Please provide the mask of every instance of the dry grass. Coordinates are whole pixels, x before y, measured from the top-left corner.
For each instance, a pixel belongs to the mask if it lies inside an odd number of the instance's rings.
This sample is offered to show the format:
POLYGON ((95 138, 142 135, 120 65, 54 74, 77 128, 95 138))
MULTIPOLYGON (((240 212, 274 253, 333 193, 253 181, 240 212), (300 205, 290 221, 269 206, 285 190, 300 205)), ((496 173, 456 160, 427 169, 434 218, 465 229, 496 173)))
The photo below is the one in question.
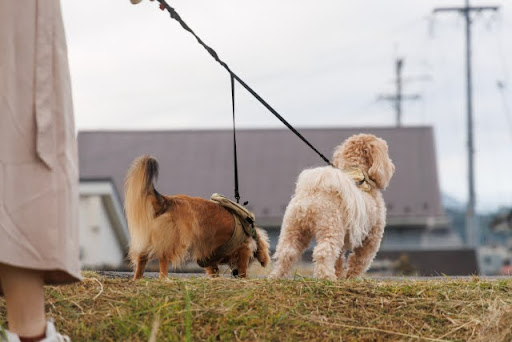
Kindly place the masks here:
MULTIPOLYGON (((124 279, 108 279, 91 272, 84 272, 85 279, 81 284, 59 287, 49 287, 47 291, 47 310, 55 319, 60 330, 68 334, 76 341, 180 341, 184 340, 247 341, 263 340, 268 341, 387 341, 391 340, 410 341, 512 341, 512 279, 490 280, 475 278, 467 280, 448 279, 434 280, 378 280, 370 279, 330 282, 298 277, 289 280, 273 281, 265 279, 242 280, 223 278, 175 278, 167 280, 147 279, 135 282, 124 279)), ((5 325, 5 304, 0 298, 0 322, 5 325)))

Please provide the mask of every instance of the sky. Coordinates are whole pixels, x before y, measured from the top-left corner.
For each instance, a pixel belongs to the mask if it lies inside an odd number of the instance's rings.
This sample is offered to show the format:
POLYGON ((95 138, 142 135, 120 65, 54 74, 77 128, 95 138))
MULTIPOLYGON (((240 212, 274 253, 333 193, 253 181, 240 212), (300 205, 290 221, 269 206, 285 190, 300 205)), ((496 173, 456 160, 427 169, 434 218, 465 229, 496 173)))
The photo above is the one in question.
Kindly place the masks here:
MULTIPOLYGON (((237 0, 168 0, 170 4, 196 33, 248 84, 295 127, 359 127, 395 125, 395 113, 392 104, 378 98, 383 95, 393 95, 395 60, 403 58, 404 94, 418 94, 420 99, 403 102, 403 126, 429 125, 434 127, 441 192, 463 203, 467 200, 466 104, 465 91, 464 18, 457 12, 432 14, 434 7, 462 7, 463 1, 360 0, 356 1, 322 0, 314 2, 302 0, 262 0, 249 2, 237 0)), ((145 0, 134 6, 128 0, 94 0, 84 1, 62 0, 72 82, 77 130, 157 130, 231 128, 230 76, 179 24, 158 8, 158 3, 145 0)), ((473 15, 473 50, 475 170, 477 210, 485 212, 512 205, 512 43, 512 0, 473 2, 472 6, 500 6, 499 12, 484 12, 473 15)), ((242 88, 237 87, 237 123, 240 128, 283 128, 282 124, 242 88)))

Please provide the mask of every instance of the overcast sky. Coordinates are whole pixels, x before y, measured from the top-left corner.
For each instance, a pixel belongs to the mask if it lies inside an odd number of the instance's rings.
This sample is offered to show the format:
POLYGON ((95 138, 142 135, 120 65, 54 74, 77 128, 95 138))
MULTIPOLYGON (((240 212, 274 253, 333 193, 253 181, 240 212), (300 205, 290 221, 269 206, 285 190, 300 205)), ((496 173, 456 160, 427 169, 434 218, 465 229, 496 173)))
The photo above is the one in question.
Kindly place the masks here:
MULTIPOLYGON (((462 6, 464 1, 359 0, 347 1, 261 0, 257 1, 225 0, 170 0, 169 3, 204 41, 216 50, 222 59, 295 127, 389 126, 395 124, 395 113, 390 103, 376 100, 381 95, 394 93, 394 64, 397 57, 404 58, 404 93, 421 95, 421 100, 403 103, 403 125, 434 125, 441 191, 463 202, 467 200, 467 180, 464 54, 464 20, 458 12, 432 15, 433 8, 440 6, 462 6)), ((127 0, 92 0, 86 1, 62 0, 62 7, 67 34, 77 129, 81 130, 102 129, 190 129, 227 128, 231 127, 229 76, 179 24, 157 8, 159 3, 146 0, 135 6, 127 0)), ((486 12, 474 16, 473 42, 476 185, 478 210, 485 211, 512 204, 512 0, 499 1, 472 1, 472 5, 502 5, 498 13, 486 12), (505 86, 500 92, 497 81, 505 86)), ((237 93, 238 125, 244 128, 279 128, 283 125, 239 86, 237 93)))

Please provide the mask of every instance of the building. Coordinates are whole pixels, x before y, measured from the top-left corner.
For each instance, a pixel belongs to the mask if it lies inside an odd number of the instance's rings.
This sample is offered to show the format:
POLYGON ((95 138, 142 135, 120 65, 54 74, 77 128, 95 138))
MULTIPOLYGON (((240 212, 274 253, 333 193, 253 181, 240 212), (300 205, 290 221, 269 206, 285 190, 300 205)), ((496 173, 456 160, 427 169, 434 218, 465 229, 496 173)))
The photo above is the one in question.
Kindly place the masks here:
POLYGON ((129 243, 129 233, 124 215, 122 203, 115 186, 111 179, 106 178, 86 179, 82 178, 80 181, 80 192, 79 211, 80 229, 79 233, 80 249, 80 259, 82 268, 87 269, 122 269, 126 267, 126 259, 129 243))
MULTIPOLYGON (((216 192, 233 198, 234 185, 232 130, 190 130, 186 131, 96 131, 80 132, 78 136, 81 179, 111 178, 115 187, 122 195, 123 181, 127 170, 133 160, 140 155, 149 154, 157 158, 160 164, 160 177, 156 185, 159 192, 166 194, 182 193, 205 198, 216 192)), ((396 165, 396 172, 384 194, 388 210, 388 220, 380 254, 419 250, 461 249, 461 241, 452 231, 442 208, 438 179, 433 131, 431 127, 388 127, 382 128, 352 128, 300 129, 301 133, 320 151, 329 158, 335 147, 352 135, 362 132, 375 134, 388 142, 391 157, 396 165)), ((323 161, 290 131, 282 129, 265 129, 261 130, 238 130, 237 135, 238 162, 241 202, 249 201, 247 207, 255 213, 259 225, 267 229, 271 238, 271 247, 275 248, 283 213, 292 194, 297 176, 305 168, 325 165, 323 161)))

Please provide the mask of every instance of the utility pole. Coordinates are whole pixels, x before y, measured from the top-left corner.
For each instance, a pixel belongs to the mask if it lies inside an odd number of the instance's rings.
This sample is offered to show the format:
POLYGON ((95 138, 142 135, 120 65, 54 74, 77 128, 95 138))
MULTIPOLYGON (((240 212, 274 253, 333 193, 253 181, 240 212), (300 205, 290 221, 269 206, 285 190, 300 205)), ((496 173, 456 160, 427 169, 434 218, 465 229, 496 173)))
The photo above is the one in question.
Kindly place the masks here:
POLYGON ((441 12, 457 12, 465 17, 465 46, 466 62, 465 66, 466 72, 466 98, 467 120, 467 140, 468 162, 468 199, 466 215, 466 242, 469 247, 477 247, 479 243, 479 238, 476 234, 476 222, 475 213, 476 199, 474 187, 474 151, 473 128, 472 84, 471 47, 471 13, 477 12, 494 11, 498 10, 500 6, 470 6, 469 0, 465 0, 465 7, 455 7, 435 8, 433 11, 434 14, 441 12))
POLYGON ((402 58, 397 58, 395 62, 395 75, 396 91, 394 95, 383 95, 379 96, 379 100, 385 100, 389 101, 394 102, 394 104, 396 115, 396 127, 401 127, 402 123, 401 124, 402 118, 402 101, 407 100, 416 100, 421 97, 418 95, 402 95, 402 72, 404 61, 402 58))

